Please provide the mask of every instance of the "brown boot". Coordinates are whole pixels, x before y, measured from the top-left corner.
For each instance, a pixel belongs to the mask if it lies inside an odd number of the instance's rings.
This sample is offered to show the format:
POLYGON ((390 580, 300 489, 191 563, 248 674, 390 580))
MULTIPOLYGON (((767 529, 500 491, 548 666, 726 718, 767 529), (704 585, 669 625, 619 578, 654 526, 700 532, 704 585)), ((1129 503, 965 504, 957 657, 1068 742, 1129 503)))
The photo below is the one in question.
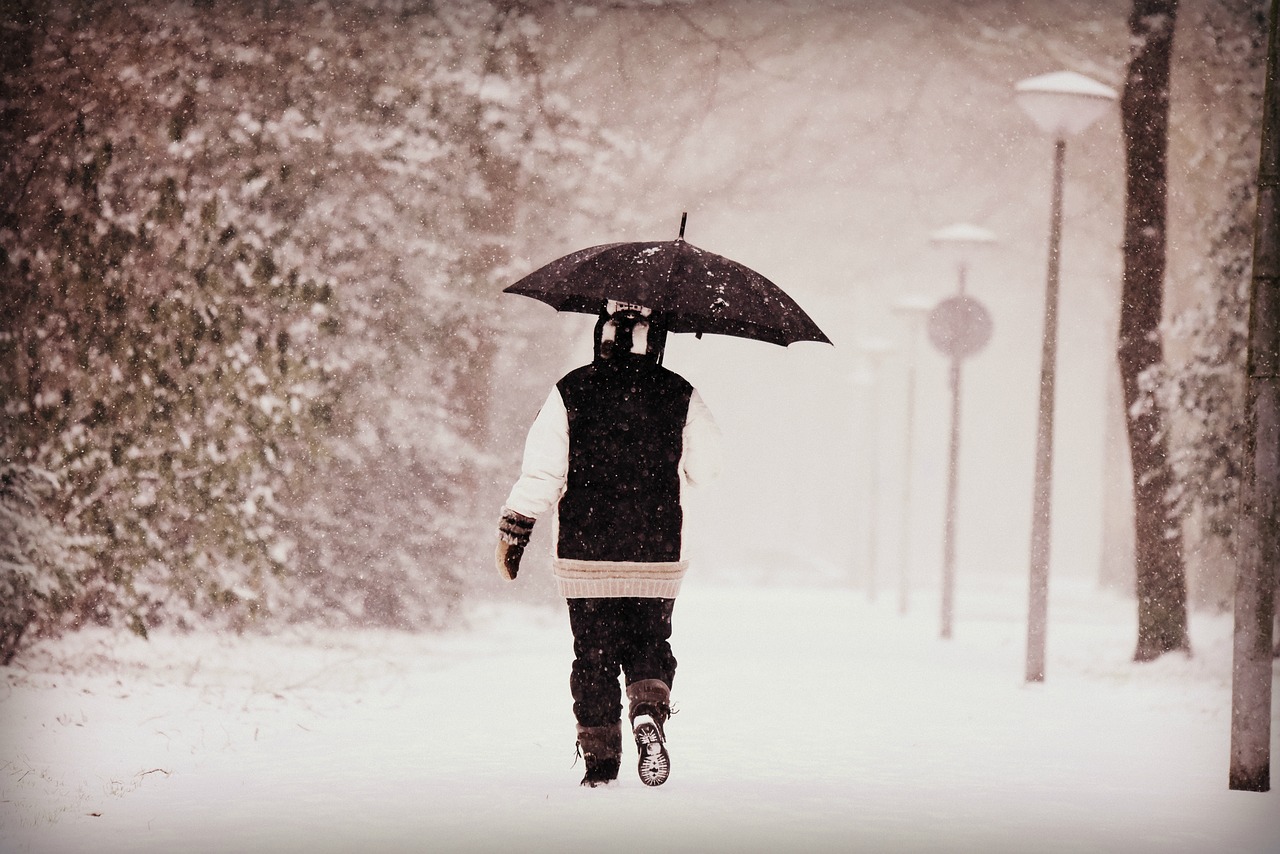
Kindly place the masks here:
POLYGON ((578 746, 583 756, 586 767, 586 772, 581 782, 583 786, 594 787, 617 780, 620 765, 621 743, 621 722, 612 725, 595 727, 578 726, 578 746))

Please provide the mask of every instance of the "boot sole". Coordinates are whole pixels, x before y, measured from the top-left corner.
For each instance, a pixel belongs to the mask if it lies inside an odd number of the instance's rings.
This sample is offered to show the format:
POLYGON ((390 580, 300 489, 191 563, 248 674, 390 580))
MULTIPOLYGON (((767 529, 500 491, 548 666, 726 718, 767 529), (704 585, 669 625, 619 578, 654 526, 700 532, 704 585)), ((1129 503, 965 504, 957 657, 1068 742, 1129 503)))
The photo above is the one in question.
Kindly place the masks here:
POLYGON ((663 735, 657 725, 650 720, 638 718, 634 728, 635 740, 639 754, 638 773, 641 781, 647 786, 659 786, 667 781, 670 771, 670 759, 664 743, 663 735))

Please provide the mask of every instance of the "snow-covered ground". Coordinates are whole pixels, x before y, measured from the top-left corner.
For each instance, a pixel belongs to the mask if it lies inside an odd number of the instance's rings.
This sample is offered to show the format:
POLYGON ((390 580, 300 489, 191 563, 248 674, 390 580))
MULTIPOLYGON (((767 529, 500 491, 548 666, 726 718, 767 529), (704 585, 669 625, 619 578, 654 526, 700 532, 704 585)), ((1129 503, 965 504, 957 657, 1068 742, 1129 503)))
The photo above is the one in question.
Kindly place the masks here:
POLYGON ((465 629, 438 636, 304 631, 270 638, 157 635, 150 642, 86 632, 37 649, 17 666, 3 669, 0 703, 0 838, 6 851, 59 852, 283 851, 576 852, 964 851, 1273 852, 1280 850, 1280 795, 1228 791, 1230 616, 1192 615, 1195 655, 1133 665, 1133 606, 1086 584, 1054 582, 1046 683, 1023 683, 1024 588, 962 579, 954 639, 937 639, 937 597, 921 593, 903 618, 889 596, 869 604, 864 593, 833 586, 732 586, 694 578, 677 604, 674 645, 681 664, 673 695, 680 713, 667 726, 674 769, 667 785, 649 790, 636 779, 629 747, 621 782, 603 789, 580 789, 567 684, 570 649, 567 618, 559 607, 478 605, 465 629))

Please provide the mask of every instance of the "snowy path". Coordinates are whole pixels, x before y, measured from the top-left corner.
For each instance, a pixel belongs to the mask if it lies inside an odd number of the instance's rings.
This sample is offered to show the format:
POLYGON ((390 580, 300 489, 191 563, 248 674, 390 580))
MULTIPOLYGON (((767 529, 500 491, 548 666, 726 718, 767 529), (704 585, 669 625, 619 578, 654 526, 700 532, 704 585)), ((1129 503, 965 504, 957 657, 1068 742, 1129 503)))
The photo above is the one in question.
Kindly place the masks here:
POLYGON ((922 594, 909 617, 898 617, 891 601, 869 604, 860 592, 829 588, 732 588, 689 584, 677 607, 674 643, 681 663, 674 694, 680 713, 669 724, 673 778, 658 790, 639 784, 628 752, 621 783, 599 791, 579 788, 567 687, 568 621, 559 608, 489 607, 474 614, 472 630, 427 638, 386 633, 242 639, 164 636, 145 643, 84 634, 37 653, 24 667, 0 669, 0 833, 6 851, 290 851, 567 852, 972 851, 1275 852, 1280 846, 1280 793, 1232 793, 1226 789, 1230 672, 1229 617, 1194 616, 1196 655, 1133 666, 1131 604, 1060 582, 1053 592, 1047 683, 1023 685, 1022 589, 961 590, 954 640, 936 639, 936 600, 922 594), (69 660, 80 669, 60 675, 53 662, 69 660))

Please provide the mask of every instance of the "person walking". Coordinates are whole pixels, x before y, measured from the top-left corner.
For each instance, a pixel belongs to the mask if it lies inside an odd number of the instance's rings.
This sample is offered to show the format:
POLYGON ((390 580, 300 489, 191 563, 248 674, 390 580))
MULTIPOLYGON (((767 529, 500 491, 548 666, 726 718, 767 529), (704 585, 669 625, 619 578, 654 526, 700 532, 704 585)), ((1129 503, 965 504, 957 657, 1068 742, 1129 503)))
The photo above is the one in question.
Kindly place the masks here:
POLYGON ((574 646, 570 682, 578 745, 587 768, 581 785, 595 787, 618 779, 622 749, 620 673, 625 681, 629 720, 639 756, 638 773, 642 783, 654 787, 667 781, 671 767, 664 728, 671 713, 670 695, 677 663, 670 644, 673 607, 689 563, 685 555, 683 497, 685 486, 707 483, 720 473, 720 429, 691 383, 661 365, 667 334, 662 315, 640 305, 608 301, 596 321, 593 362, 568 373, 554 386, 528 432, 521 472, 502 508, 496 557, 498 569, 508 580, 515 580, 536 521, 554 508, 552 566, 559 594, 566 597, 574 646))

